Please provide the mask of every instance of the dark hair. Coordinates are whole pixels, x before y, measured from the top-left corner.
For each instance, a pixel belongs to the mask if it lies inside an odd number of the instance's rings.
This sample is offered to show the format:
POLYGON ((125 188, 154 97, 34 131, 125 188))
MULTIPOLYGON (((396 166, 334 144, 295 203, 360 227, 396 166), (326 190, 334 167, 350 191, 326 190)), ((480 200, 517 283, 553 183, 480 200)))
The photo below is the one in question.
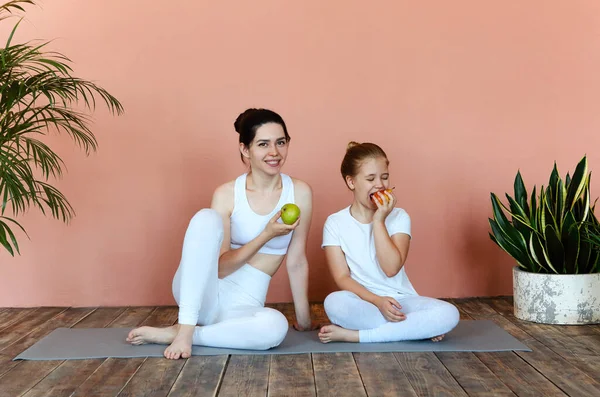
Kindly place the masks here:
POLYGON ((389 163, 386 153, 376 144, 367 142, 363 143, 359 143, 352 141, 348 143, 346 153, 341 165, 341 173, 345 182, 347 176, 353 177, 357 174, 362 162, 367 159, 383 157, 389 163))
POLYGON ((273 111, 266 109, 261 109, 249 108, 238 116, 234 123, 234 127, 239 135, 239 142, 248 147, 255 137, 257 129, 263 125, 269 123, 277 123, 283 128, 286 140, 289 142, 291 138, 288 133, 285 123, 280 115, 273 111))

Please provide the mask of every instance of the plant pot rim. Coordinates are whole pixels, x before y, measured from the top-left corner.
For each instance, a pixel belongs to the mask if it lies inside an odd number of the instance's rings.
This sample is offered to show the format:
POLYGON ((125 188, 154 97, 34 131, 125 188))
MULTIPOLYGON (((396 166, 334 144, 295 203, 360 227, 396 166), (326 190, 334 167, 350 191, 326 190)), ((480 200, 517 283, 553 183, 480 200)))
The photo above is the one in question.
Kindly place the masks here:
POLYGON ((525 273, 529 275, 542 276, 551 276, 556 277, 573 276, 577 276, 596 275, 600 275, 600 272, 588 273, 565 274, 547 273, 542 273, 530 272, 523 270, 522 270, 518 265, 513 267, 513 271, 523 273, 525 273))

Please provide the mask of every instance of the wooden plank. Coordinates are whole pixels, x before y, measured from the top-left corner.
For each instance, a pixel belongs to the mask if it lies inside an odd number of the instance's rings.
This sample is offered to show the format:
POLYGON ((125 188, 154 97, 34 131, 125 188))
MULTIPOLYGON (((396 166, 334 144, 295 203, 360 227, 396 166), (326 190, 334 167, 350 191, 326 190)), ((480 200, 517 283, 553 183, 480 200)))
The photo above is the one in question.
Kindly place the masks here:
POLYGON ((27 315, 32 313, 38 309, 36 308, 4 308, 0 310, 0 332, 4 332, 3 330, 27 315))
MULTIPOLYGON (((78 360, 64 361, 25 394, 28 397, 48 395, 59 397, 62 396, 69 396, 106 360, 102 359, 95 359, 93 360, 78 360)), ((101 327, 107 325, 115 319, 125 308, 101 308, 96 310, 90 309, 91 313, 73 325, 74 328, 101 327)), ((33 379, 40 379, 44 371, 40 373, 30 372, 29 377, 33 379)))
POLYGON ((471 314, 475 313, 481 318, 485 317, 494 316, 498 314, 494 309, 487 305, 480 305, 481 298, 478 299, 468 298, 466 299, 452 299, 453 303, 467 314, 471 314))
POLYGON ((30 333, 53 317, 66 310, 66 308, 48 307, 50 308, 41 308, 26 315, 8 327, 4 329, 0 335, 0 350, 4 349, 8 346, 30 333))
MULTIPOLYGON (((77 387, 87 379, 102 363, 105 359, 88 359, 84 360, 75 360, 65 361, 49 374, 45 377, 31 389, 22 396, 26 397, 40 397, 44 396, 61 397, 69 397, 77 387)), ((32 378, 38 378, 38 373, 29 375, 32 378)))
POLYGON ((144 358, 130 358, 126 359, 116 358, 110 358, 103 361, 103 363, 97 368, 95 372, 76 388, 71 397, 86 397, 90 396, 99 397, 112 397, 117 395, 124 387, 129 380, 136 372, 146 359, 144 358))
MULTIPOLYGON (((310 304, 311 318, 313 322, 318 325, 323 325, 331 323, 325 312, 322 301, 321 303, 314 302, 310 304)), ((296 320, 295 314, 294 303, 271 303, 265 305, 281 312, 286 318, 290 324, 294 324, 296 320)))
POLYGON ((423 352, 421 353, 393 353, 418 396, 468 396, 446 368, 432 352, 423 352))
POLYGON ((221 355, 219 356, 194 356, 186 360, 186 362, 180 374, 167 397, 193 397, 216 396, 219 385, 223 377, 227 363, 228 355, 221 355))
POLYGON ((488 352, 474 354, 507 386, 516 394, 520 396, 538 396, 553 397, 566 396, 562 391, 530 365, 513 352, 488 352))
POLYGON ((417 396, 408 379, 393 354, 389 353, 354 353, 354 357, 361 377, 368 396, 373 397, 417 396))
MULTIPOLYGON (((484 352, 475 354, 497 377, 517 395, 548 396, 566 396, 563 392, 534 368, 513 352, 484 352)), ((512 330, 516 334, 515 336, 523 340, 532 338, 517 327, 513 325, 512 330)), ((469 315, 461 303, 452 302, 458 306, 461 316, 465 319, 473 319, 473 316, 469 315)), ((479 311, 477 305, 470 305, 469 308, 475 312, 479 311)), ((482 312, 489 313, 489 310, 482 308, 482 312)), ((482 318, 491 319, 487 316, 482 318)))
MULTIPOLYGON (((97 369, 91 376, 87 379, 74 391, 73 396, 87 397, 91 395, 105 397, 112 397, 118 394, 141 366, 146 359, 142 358, 119 359, 115 358, 107 358, 97 369)), ((148 318, 149 315, 154 311, 155 307, 135 307, 127 309, 122 313, 113 321, 108 324, 108 327, 128 328, 129 327, 133 328, 148 318)))
MULTIPOLYGON (((162 358, 147 358, 135 373, 129 380, 118 395, 123 396, 166 396, 173 386, 186 361, 184 360, 169 360, 162 358)), ((156 327, 164 327, 172 325, 177 321, 178 311, 178 307, 168 306, 157 307, 140 325, 156 327)))
POLYGON ((486 367, 473 353, 463 352, 439 352, 435 354, 442 363, 467 393, 468 395, 487 396, 516 396, 502 381, 497 378, 495 374, 486 367))
MULTIPOLYGON (((526 332, 521 324, 513 323, 509 318, 499 315, 493 317, 485 316, 478 316, 476 307, 470 314, 477 319, 491 319, 533 350, 532 352, 515 352, 519 356, 556 385, 564 392, 569 395, 594 395, 600 393, 600 383, 593 379, 596 377, 593 373, 589 374, 584 372, 570 360, 566 360, 560 355, 529 334, 530 329, 526 332)), ((476 304, 483 306, 487 304, 479 300, 476 304)), ((585 367, 586 371, 593 371, 593 368, 585 367)), ((585 362, 575 361, 581 365, 585 365, 585 362)))
POLYGON ((164 358, 157 358, 153 357, 146 359, 138 370, 118 395, 120 397, 130 396, 134 397, 157 396, 166 396, 170 391, 182 368, 186 360, 168 360, 164 358))
POLYGON ((172 325, 176 323, 178 319, 178 307, 167 306, 157 307, 139 326, 167 327, 172 325))
POLYGON ((478 304, 483 305, 489 305, 509 320, 574 365, 582 371, 595 379, 597 373, 585 358, 588 356, 596 356, 600 355, 600 335, 580 335, 575 338, 567 335, 559 330, 564 326, 533 323, 517 319, 512 312, 510 304, 506 300, 498 299, 484 299, 478 304))
POLYGON ((317 396, 365 396, 367 395, 354 359, 351 353, 312 353, 317 396))
POLYGON ((140 324, 147 319, 150 315, 155 309, 154 307, 129 307, 118 317, 112 322, 107 327, 114 328, 119 328, 134 327, 140 324))
POLYGON ((124 312, 126 308, 122 307, 109 307, 107 308, 98 308, 92 313, 73 326, 72 328, 103 328, 107 326, 114 321, 124 312))
POLYGON ((292 354, 288 355, 273 355, 271 359, 268 392, 268 396, 273 397, 284 396, 282 397, 293 396, 301 397, 310 396, 316 396, 315 382, 313 373, 311 355, 309 354, 292 354))
POLYGON ((13 357, 17 355, 53 330, 60 327, 70 327, 91 313, 92 309, 82 308, 69 308, 51 319, 13 344, 5 348, 0 354, 0 371, 5 371, 0 377, 0 396, 17 396, 28 391, 57 367, 61 364, 62 361, 11 361, 13 357))
POLYGON ((271 355, 232 355, 227 366, 219 391, 219 397, 232 397, 245 396, 249 397, 262 396, 266 396, 267 393, 271 355))

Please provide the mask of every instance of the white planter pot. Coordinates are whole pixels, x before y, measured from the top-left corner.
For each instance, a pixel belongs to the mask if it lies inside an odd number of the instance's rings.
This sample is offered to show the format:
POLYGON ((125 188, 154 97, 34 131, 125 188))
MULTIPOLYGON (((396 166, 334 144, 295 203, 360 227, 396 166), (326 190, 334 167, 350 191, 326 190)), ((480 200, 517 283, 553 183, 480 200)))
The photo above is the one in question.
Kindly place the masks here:
POLYGON ((600 273, 568 275, 546 274, 541 274, 526 272, 517 267, 513 268, 514 313, 517 318, 538 323, 553 324, 589 324, 600 323, 600 273))

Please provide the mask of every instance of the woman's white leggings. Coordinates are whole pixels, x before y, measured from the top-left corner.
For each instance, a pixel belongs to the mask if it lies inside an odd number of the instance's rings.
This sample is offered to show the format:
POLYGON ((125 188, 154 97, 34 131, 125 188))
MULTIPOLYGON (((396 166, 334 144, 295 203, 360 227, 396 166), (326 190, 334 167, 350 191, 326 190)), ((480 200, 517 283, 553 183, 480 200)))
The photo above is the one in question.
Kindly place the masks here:
POLYGON ((331 322, 344 328, 354 330, 359 330, 359 341, 362 343, 428 339, 447 333, 459 323, 459 312, 455 306, 447 302, 432 298, 414 295, 410 296, 390 296, 398 301, 402 307, 401 311, 406 315, 406 320, 398 322, 390 322, 386 320, 376 306, 362 299, 354 293, 347 291, 336 291, 327 296, 324 302, 325 311, 331 322))
POLYGON ((264 307, 265 300, 271 277, 267 274, 247 264, 223 279, 218 279, 218 261, 223 235, 223 224, 220 215, 212 209, 202 209, 191 219, 184 238, 181 262, 174 277, 172 287, 174 296, 179 308, 178 324, 197 325, 193 337, 193 345, 242 349, 265 350, 279 345, 285 337, 289 327, 288 322, 283 314, 273 309, 264 307))

